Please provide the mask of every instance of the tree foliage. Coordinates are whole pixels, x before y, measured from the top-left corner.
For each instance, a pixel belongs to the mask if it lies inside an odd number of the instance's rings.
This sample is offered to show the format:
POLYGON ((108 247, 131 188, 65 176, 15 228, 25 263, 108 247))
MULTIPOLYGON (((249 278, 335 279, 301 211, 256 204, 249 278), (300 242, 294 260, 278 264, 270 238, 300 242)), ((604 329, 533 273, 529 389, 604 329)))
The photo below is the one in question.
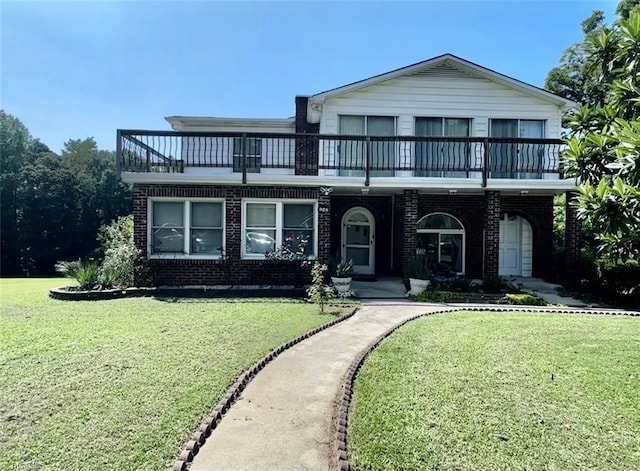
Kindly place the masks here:
POLYGON ((119 180, 116 173, 114 152, 98 150, 93 138, 67 141, 61 156, 56 155, 45 145, 31 136, 27 128, 15 117, 0 110, 0 142, 1 252, 0 270, 3 276, 34 276, 52 274, 56 260, 84 257, 98 247, 96 237, 99 227, 131 211, 131 189, 119 180))
MULTIPOLYGON (((629 8, 629 18, 620 18, 610 27, 600 27, 589 36, 581 46, 585 54, 585 72, 589 76, 588 81, 598 88, 599 94, 584 94, 579 100, 584 104, 570 115, 566 123, 570 132, 563 158, 566 173, 576 178, 579 184, 579 217, 586 222, 587 228, 594 234, 600 252, 619 260, 639 259, 640 251, 640 18, 640 8, 629 8)), ((631 2, 626 2, 625 12, 631 2)))

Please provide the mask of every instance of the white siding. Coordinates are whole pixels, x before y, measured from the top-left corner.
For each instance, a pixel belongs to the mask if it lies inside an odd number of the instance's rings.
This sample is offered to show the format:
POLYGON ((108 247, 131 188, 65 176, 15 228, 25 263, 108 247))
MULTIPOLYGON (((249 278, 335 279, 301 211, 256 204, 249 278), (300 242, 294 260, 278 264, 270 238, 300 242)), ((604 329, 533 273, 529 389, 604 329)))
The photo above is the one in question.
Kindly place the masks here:
POLYGON ((560 118, 559 107, 536 97, 526 94, 490 80, 473 76, 448 66, 441 66, 409 76, 396 78, 333 98, 327 99, 323 106, 320 128, 321 133, 334 134, 338 132, 338 116, 342 114, 397 116, 397 135, 414 135, 414 117, 423 116, 472 118, 471 136, 487 137, 489 118, 535 119, 546 121, 546 138, 556 138, 560 136, 560 118))

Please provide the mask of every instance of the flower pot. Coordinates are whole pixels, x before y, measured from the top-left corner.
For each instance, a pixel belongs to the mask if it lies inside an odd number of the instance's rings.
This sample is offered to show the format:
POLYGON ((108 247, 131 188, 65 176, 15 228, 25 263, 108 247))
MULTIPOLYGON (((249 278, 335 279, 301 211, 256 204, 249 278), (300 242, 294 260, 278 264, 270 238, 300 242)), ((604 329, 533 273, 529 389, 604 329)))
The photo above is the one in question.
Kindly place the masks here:
POLYGON ((416 295, 421 293, 425 291, 430 284, 430 280, 417 279, 413 278, 409 278, 410 286, 410 290, 408 294, 416 295))
POLYGON ((333 277, 331 278, 333 286, 337 290, 339 297, 343 293, 347 293, 351 291, 351 286, 352 278, 350 277, 343 278, 337 277, 333 277))

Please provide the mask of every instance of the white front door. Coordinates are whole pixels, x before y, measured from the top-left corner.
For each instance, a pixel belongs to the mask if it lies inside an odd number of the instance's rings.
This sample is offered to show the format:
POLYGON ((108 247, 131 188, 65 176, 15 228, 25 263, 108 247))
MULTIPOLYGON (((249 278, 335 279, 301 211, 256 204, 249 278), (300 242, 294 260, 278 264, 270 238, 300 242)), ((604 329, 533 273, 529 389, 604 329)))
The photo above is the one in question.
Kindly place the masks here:
POLYGON ((374 274, 375 240, 375 222, 372 214, 367 210, 363 208, 353 208, 344 215, 342 222, 342 251, 341 255, 343 260, 353 260, 354 268, 354 272, 360 274, 374 274))
POLYGON ((522 256, 521 251, 522 247, 521 230, 521 223, 519 217, 505 214, 500 223, 499 252, 499 275, 504 276, 522 276, 522 256))

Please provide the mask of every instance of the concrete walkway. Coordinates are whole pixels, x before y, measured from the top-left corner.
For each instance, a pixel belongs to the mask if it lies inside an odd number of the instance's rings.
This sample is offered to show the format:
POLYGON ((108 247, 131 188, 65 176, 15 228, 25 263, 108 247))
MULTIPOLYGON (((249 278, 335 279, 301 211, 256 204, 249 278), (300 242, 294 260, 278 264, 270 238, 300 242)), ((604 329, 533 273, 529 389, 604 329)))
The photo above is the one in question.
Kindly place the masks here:
POLYGON ((308 339, 287 350, 264 368, 245 389, 240 398, 227 413, 196 456, 190 469, 196 471, 276 470, 281 471, 326 471, 332 467, 332 420, 336 395, 340 389, 340 381, 354 357, 373 340, 389 328, 414 315, 443 309, 442 305, 417 304, 398 301, 381 301, 363 305, 355 316, 308 339))

